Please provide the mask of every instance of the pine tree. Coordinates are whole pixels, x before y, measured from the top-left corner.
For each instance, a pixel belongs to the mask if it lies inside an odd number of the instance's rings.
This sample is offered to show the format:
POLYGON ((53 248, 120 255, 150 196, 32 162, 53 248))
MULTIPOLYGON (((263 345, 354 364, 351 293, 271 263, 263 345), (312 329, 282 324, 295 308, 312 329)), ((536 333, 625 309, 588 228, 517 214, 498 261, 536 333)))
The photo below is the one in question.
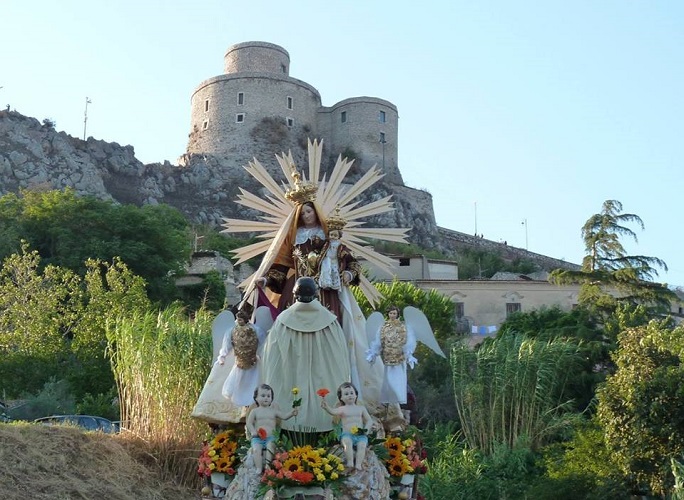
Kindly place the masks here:
POLYGON ((622 213, 623 208, 621 202, 614 200, 606 200, 603 204, 601 212, 590 217, 582 228, 582 237, 585 243, 586 254, 580 271, 563 270, 557 269, 550 274, 550 281, 557 284, 582 284, 578 302, 603 315, 610 315, 623 306, 645 306, 650 315, 667 312, 675 295, 666 285, 652 281, 658 274, 658 269, 667 270, 665 262, 656 257, 637 255, 628 255, 620 239, 627 236, 638 242, 637 234, 626 224, 637 224, 643 231, 644 223, 638 215, 629 213, 622 213))

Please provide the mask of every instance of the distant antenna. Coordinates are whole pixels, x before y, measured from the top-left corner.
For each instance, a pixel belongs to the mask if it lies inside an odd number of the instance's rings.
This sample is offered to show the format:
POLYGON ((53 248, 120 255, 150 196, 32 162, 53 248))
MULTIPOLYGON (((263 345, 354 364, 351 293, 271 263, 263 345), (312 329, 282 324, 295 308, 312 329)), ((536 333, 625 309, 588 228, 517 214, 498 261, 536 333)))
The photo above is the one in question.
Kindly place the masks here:
POLYGON ((88 103, 89 104, 93 102, 87 97, 86 98, 84 116, 84 128, 83 139, 85 142, 86 138, 87 118, 88 103))

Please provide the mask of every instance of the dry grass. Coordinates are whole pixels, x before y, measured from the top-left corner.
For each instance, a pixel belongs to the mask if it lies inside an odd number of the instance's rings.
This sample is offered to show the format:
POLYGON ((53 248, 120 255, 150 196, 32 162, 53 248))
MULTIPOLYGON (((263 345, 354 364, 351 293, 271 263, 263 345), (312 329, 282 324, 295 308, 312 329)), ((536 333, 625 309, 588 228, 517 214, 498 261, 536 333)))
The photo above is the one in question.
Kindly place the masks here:
POLYGON ((82 431, 76 428, 61 426, 51 427, 28 423, 0 424, 0 497, 7 500, 163 500, 193 500, 199 498, 199 478, 196 489, 190 489, 162 480, 162 473, 144 444, 124 434, 114 435, 82 431))

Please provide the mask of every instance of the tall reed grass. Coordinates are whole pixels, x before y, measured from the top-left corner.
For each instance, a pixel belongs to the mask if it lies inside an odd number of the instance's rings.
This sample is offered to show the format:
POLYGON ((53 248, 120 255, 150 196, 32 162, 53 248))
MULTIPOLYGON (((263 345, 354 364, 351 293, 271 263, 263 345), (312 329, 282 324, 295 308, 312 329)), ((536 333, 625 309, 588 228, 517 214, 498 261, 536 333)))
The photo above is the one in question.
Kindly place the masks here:
POLYGON ((191 418, 190 414, 209 372, 212 357, 211 324, 213 317, 201 309, 191 318, 177 305, 158 312, 136 312, 119 318, 107 326, 108 350, 114 371, 121 404, 121 418, 125 428, 144 441, 165 478, 187 485, 196 483, 196 467, 202 441, 207 431, 206 425, 191 418))
POLYGON ((469 446, 490 455, 498 443, 506 444, 511 448, 522 439, 528 440, 532 449, 539 449, 547 440, 572 424, 578 415, 572 413, 574 403, 565 397, 565 389, 572 366, 579 361, 577 344, 560 339, 542 341, 512 333, 483 344, 476 352, 464 344, 458 344, 452 349, 451 360, 457 409, 463 435, 469 446))

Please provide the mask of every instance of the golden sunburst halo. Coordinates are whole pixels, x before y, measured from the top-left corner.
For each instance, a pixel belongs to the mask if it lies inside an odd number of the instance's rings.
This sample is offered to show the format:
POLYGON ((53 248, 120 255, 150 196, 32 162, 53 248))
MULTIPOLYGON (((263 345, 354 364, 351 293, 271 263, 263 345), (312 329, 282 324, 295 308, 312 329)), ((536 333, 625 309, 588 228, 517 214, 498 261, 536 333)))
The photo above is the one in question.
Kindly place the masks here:
MULTIPOLYGON (((390 196, 359 206, 358 197, 381 179, 385 175, 374 165, 351 186, 342 184, 353 163, 340 155, 328 179, 319 177, 323 143, 317 140, 308 140, 308 178, 298 172, 291 152, 275 156, 286 179, 287 185, 278 184, 255 157, 244 169, 270 193, 266 196, 258 196, 242 189, 236 203, 264 214, 256 221, 224 218, 222 233, 260 233, 258 242, 233 250, 237 264, 260 255, 264 255, 259 269, 240 284, 249 298, 258 280, 270 267, 292 224, 296 224, 294 217, 297 205, 301 200, 315 198, 324 219, 333 218, 337 228, 344 219, 344 229, 340 241, 351 250, 356 257, 365 260, 371 264, 392 274, 395 264, 393 260, 377 252, 367 243, 370 238, 407 244, 406 236, 410 228, 396 228, 360 227, 365 224, 361 219, 393 211, 394 205, 390 196)), ((359 287, 372 305, 377 304, 382 296, 362 273, 359 287)))

